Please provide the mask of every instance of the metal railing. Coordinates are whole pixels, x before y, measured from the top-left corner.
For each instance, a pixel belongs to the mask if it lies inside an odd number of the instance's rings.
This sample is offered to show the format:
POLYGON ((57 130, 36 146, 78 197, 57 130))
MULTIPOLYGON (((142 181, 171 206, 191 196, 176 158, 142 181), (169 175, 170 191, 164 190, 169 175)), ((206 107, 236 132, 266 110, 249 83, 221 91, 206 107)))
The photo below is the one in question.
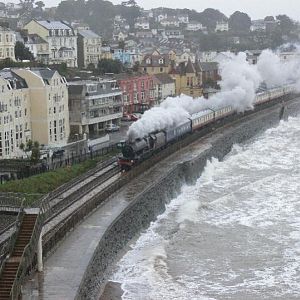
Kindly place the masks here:
POLYGON ((7 260, 10 255, 11 257, 16 241, 24 215, 24 203, 25 199, 23 198, 19 207, 19 210, 16 221, 14 224, 14 231, 5 244, 1 247, 0 254, 0 277, 1 277, 5 263, 7 260))
POLYGON ((49 206, 48 201, 44 198, 40 206, 39 212, 37 216, 31 237, 29 242, 25 248, 21 257, 20 262, 13 285, 11 291, 10 295, 10 299, 18 299, 21 289, 23 283, 28 272, 32 266, 33 261, 35 256, 37 247, 42 230, 45 219, 49 210, 49 206))
POLYGON ((0 211, 14 212, 18 213, 23 206, 24 202, 24 198, 22 194, 18 193, 6 192, 0 192, 0 211))

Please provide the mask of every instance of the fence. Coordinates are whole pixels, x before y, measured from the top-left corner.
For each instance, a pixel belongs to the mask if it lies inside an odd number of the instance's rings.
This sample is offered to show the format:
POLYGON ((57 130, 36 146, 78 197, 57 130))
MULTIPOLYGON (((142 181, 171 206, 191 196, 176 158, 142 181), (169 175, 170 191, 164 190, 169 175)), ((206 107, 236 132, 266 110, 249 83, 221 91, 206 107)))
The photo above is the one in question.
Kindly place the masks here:
POLYGON ((42 230, 43 225, 49 211, 49 206, 48 201, 44 200, 46 199, 45 197, 41 204, 39 210, 30 241, 27 246, 26 246, 22 255, 15 279, 12 288, 10 296, 11 299, 18 299, 20 293, 21 287, 28 272, 28 271, 32 266, 33 261, 35 256, 37 247, 42 230))
MULTIPOLYGON (((14 227, 12 235, 10 236, 8 240, 3 243, 0 248, 0 276, 1 276, 5 262, 8 256, 11 255, 15 244, 16 240, 24 214, 24 200, 26 199, 22 198, 24 199, 17 199, 16 198, 15 203, 19 203, 19 205, 18 210, 19 210, 16 221, 12 226, 14 227)), ((7 201, 7 196, 5 201, 4 197, 1 199, 4 199, 3 202, 7 201)), ((12 195, 11 198, 12 200, 12 195)))
POLYGON ((85 150, 80 150, 79 153, 74 152, 70 152, 67 156, 63 157, 63 156, 56 158, 43 159, 43 161, 39 163, 34 165, 29 161, 25 161, 19 160, 13 163, 13 168, 9 165, 3 165, 2 171, 8 170, 6 171, 15 174, 9 178, 6 178, 6 181, 16 179, 22 179, 27 178, 31 176, 36 175, 50 171, 56 170, 56 169, 80 163, 90 159, 92 159, 106 155, 113 152, 117 151, 117 144, 113 144, 108 146, 101 149, 95 150, 91 149, 90 151, 85 150))

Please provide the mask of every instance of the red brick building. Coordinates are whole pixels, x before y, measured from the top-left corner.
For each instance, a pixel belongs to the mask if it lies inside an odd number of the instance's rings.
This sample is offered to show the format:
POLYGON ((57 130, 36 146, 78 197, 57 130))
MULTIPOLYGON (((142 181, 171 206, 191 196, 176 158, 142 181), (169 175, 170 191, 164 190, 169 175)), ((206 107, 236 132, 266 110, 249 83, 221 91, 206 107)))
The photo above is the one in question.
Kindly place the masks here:
POLYGON ((148 109, 154 105, 155 97, 155 90, 153 76, 146 74, 134 73, 136 74, 120 74, 116 76, 117 81, 120 88, 123 93, 123 110, 124 114, 128 114, 136 112, 143 112, 148 109))

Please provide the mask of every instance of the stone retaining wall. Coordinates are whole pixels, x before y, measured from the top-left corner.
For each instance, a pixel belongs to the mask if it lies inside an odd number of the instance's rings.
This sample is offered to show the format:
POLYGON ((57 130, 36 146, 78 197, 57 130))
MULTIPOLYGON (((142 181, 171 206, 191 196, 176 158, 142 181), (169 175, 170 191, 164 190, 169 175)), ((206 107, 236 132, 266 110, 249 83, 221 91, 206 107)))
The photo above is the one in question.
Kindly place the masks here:
MULTIPOLYGON (((103 237, 100 241, 92 259, 89 264, 77 295, 77 299, 97 299, 99 293, 103 288, 111 266, 127 243, 143 229, 148 227, 151 221, 154 221, 159 214, 163 213, 165 209, 165 205, 179 193, 182 186, 185 182, 190 183, 194 183, 201 174, 205 166, 208 159, 215 157, 219 159, 223 159, 225 155, 229 153, 233 145, 237 143, 241 143, 253 137, 259 133, 277 124, 283 112, 282 108, 282 104, 278 104, 265 111, 260 112, 238 121, 234 126, 228 126, 219 130, 206 139, 212 145, 192 160, 177 165, 166 174, 164 174, 141 194, 137 196, 110 226, 103 237)), ((284 112, 284 116, 295 115, 300 111, 300 101, 296 100, 291 100, 286 106, 284 112)))

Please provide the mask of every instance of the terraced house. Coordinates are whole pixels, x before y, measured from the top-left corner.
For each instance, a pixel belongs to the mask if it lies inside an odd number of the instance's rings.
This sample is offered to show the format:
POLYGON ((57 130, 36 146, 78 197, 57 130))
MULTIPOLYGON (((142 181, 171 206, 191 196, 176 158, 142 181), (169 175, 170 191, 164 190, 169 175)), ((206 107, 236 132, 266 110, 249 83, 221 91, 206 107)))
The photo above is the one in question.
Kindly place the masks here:
POLYGON ((155 91, 154 80, 153 76, 147 74, 135 73, 132 74, 120 74, 116 75, 116 78, 123 94, 123 108, 125 115, 126 113, 130 114, 134 112, 138 112, 141 113, 155 105, 155 91))
POLYGON ((15 48, 16 39, 15 32, 6 27, 0 26, 0 60, 9 59, 15 61, 15 53, 14 46, 15 48))
POLYGON ((102 46, 101 37, 91 30, 89 29, 78 30, 77 48, 78 50, 78 66, 81 67, 87 68, 90 64, 93 64, 96 68, 98 63, 101 58, 101 48, 102 46))
POLYGON ((55 64, 66 63, 68 67, 78 67, 77 56, 77 38, 72 27, 65 23, 61 21, 39 20, 32 20, 24 26, 24 29, 28 31, 29 34, 36 34, 48 43, 49 59, 49 64, 55 64))
POLYGON ((4 69, 0 71, 0 159, 6 159, 20 157, 22 153, 19 148, 21 144, 31 139, 31 114, 29 96, 29 89, 25 80, 10 69, 4 69))

